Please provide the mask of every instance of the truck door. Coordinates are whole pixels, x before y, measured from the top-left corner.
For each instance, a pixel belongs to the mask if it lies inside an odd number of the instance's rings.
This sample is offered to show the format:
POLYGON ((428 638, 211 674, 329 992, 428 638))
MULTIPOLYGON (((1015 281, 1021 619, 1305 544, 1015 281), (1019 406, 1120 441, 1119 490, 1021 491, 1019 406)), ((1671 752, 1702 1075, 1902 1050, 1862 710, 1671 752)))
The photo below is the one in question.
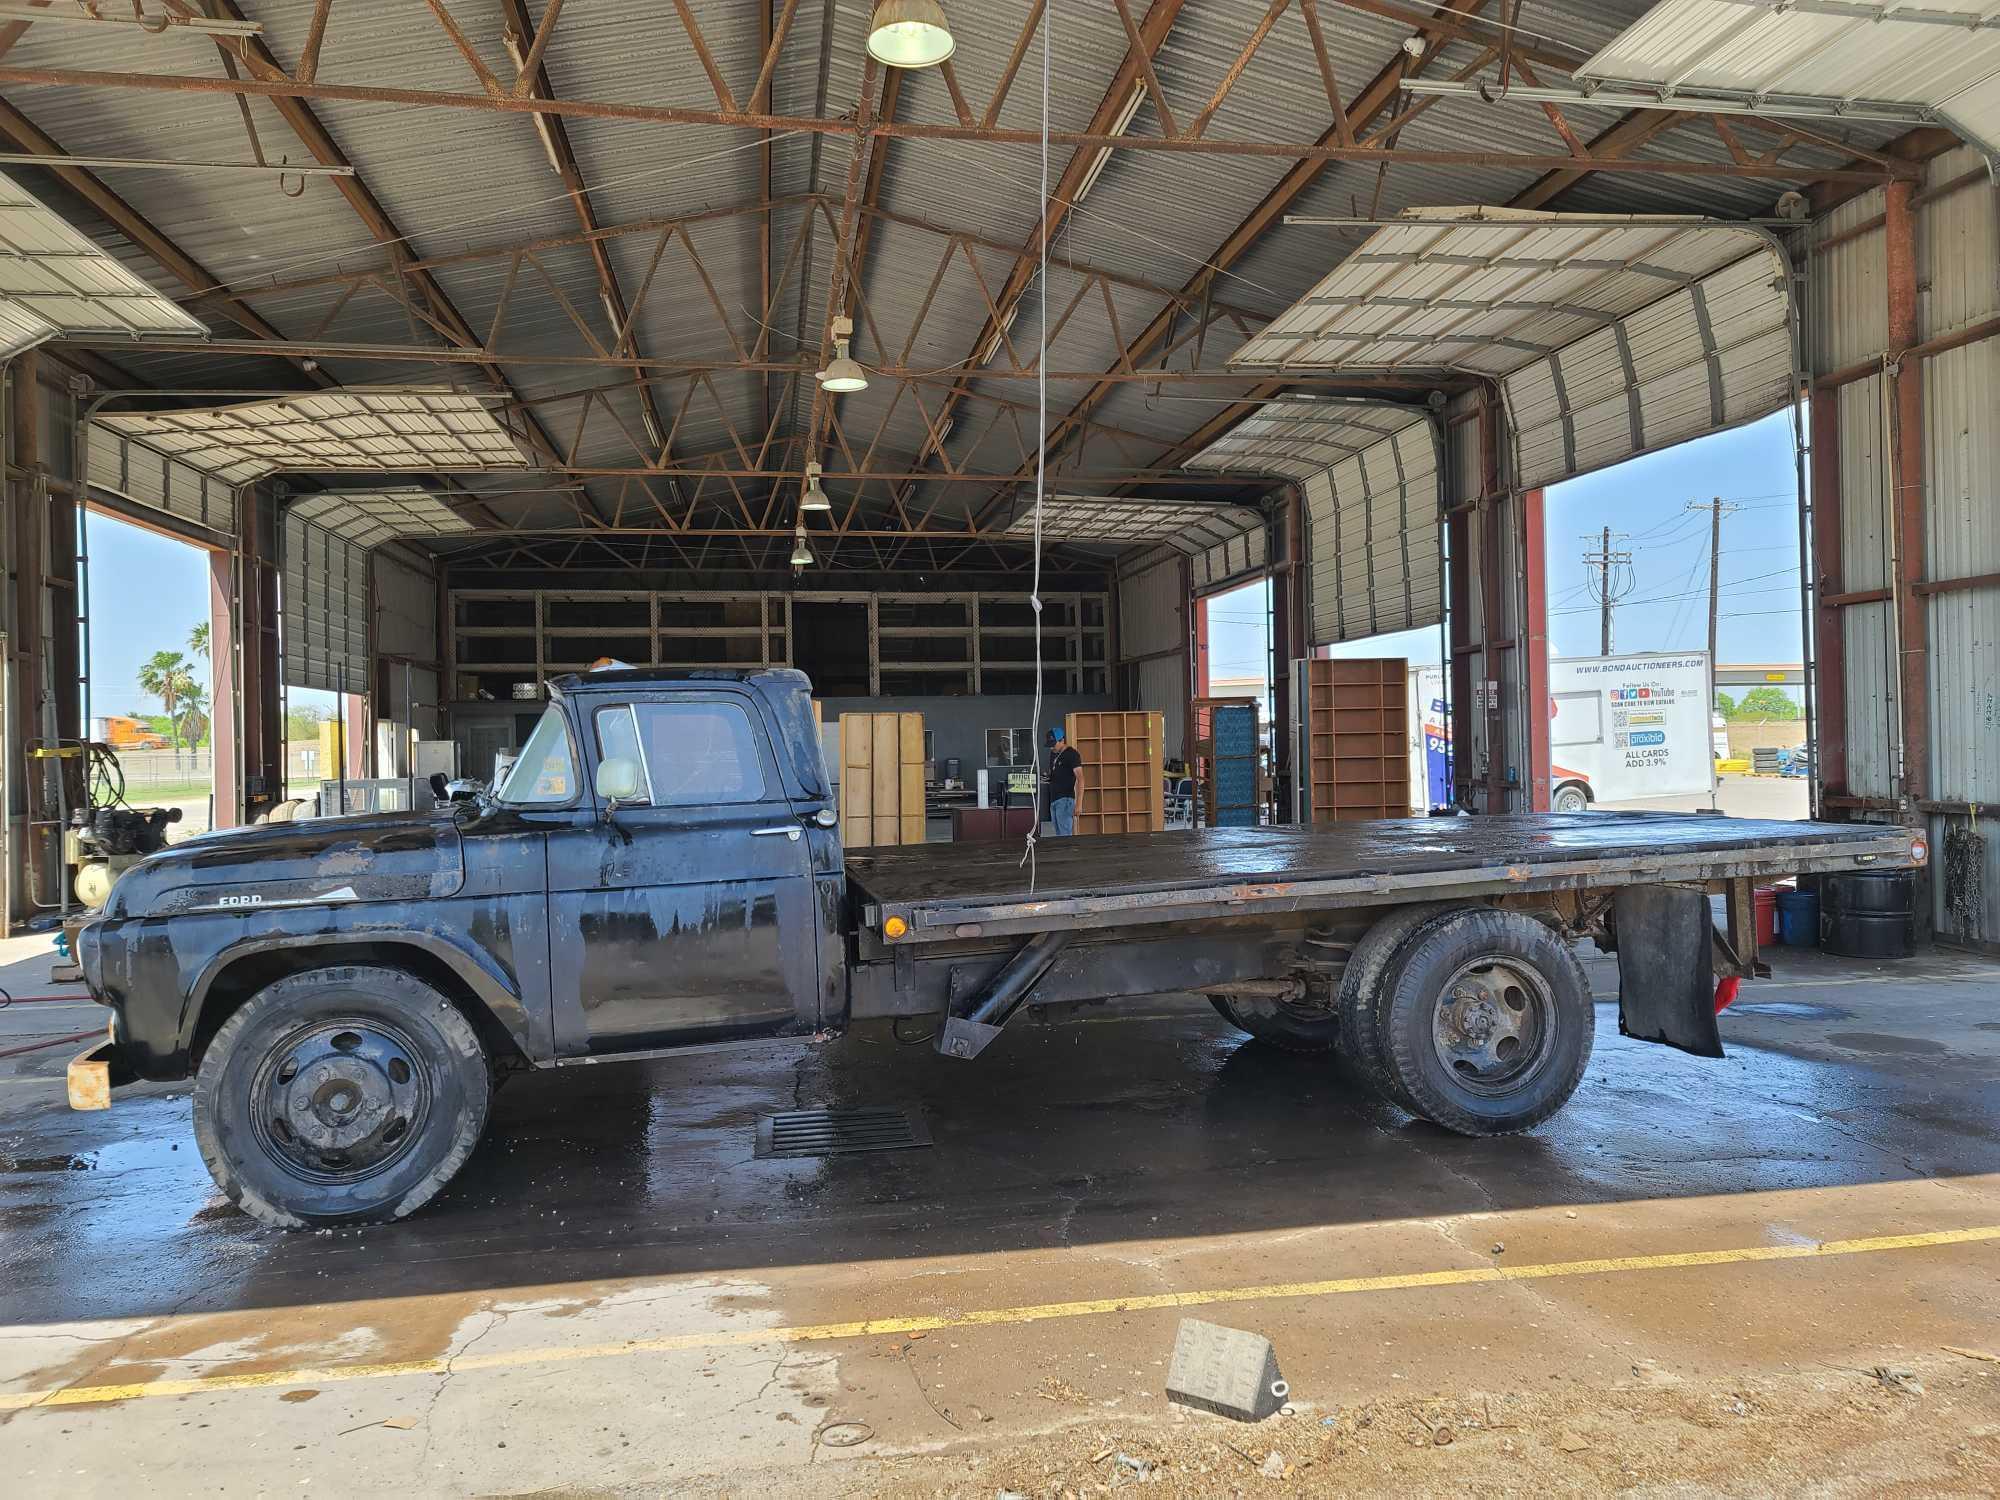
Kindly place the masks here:
POLYGON ((608 812, 590 788, 590 804, 571 826, 550 836, 549 857, 552 979, 559 1055, 606 1054, 716 1040, 811 1031, 819 1025, 814 883, 802 821, 787 798, 758 708, 749 696, 721 692, 618 699, 583 693, 577 699, 593 771, 611 759, 639 761, 637 796, 608 812))

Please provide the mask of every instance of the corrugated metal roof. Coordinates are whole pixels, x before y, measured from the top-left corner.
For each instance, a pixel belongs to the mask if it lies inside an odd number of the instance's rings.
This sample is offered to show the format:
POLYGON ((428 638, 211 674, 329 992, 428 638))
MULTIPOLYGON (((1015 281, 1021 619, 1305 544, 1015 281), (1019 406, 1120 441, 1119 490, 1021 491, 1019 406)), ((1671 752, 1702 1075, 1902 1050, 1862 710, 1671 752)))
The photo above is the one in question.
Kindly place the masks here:
POLYGON ((235 486, 277 472, 360 471, 413 473, 525 468, 526 457, 481 398, 445 389, 426 390, 318 392, 226 407, 139 413, 106 412, 97 423, 175 457, 195 469, 235 486))
POLYGON ((1765 101, 1778 97, 1923 105, 1949 126, 1991 150, 2000 147, 2000 18, 1988 0, 1890 0, 1886 3, 1827 0, 1781 5, 1757 0, 1664 0, 1582 66, 1577 76, 1605 83, 1629 83, 1672 92, 1714 90, 1765 101))

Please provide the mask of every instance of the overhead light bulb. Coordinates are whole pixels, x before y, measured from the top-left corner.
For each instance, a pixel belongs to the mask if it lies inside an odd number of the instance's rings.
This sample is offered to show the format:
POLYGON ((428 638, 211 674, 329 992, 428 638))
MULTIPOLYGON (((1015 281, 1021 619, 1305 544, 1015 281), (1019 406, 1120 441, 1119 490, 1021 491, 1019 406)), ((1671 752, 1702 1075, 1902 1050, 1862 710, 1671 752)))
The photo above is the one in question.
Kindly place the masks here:
POLYGON ((816 377, 826 391, 837 393, 851 393, 865 390, 869 386, 866 373, 860 364, 848 355, 848 341, 843 338, 835 341, 836 356, 816 377))
POLYGON ((879 0, 874 7, 867 46, 869 53, 884 65, 901 68, 923 68, 938 65, 951 57, 956 47, 939 0, 879 0))
POLYGON ((822 466, 817 462, 806 465, 806 479, 800 502, 800 511, 805 512, 830 512, 833 507, 820 482, 822 466))
POLYGON ((790 564, 796 568, 812 566, 815 560, 807 542, 806 534, 802 521, 795 533, 795 544, 790 557, 790 564))

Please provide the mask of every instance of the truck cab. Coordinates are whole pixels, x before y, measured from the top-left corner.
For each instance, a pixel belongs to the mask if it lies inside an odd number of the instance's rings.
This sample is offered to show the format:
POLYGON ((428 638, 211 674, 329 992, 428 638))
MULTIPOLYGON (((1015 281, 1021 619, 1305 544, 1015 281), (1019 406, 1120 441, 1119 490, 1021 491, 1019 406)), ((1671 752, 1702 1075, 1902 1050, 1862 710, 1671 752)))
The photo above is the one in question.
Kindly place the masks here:
POLYGON ((507 781, 475 802, 430 812, 331 818, 217 833, 176 846, 125 873, 77 945, 86 984, 112 1012, 109 1040, 77 1063, 104 1084, 195 1077, 197 1140, 224 1191, 270 1223, 316 1223, 409 1211, 443 1184, 431 1180, 470 1114, 482 1125, 493 1078, 512 1067, 550 1066, 838 1028, 845 1021, 844 864, 807 678, 789 670, 678 672, 614 669, 561 679, 507 781))

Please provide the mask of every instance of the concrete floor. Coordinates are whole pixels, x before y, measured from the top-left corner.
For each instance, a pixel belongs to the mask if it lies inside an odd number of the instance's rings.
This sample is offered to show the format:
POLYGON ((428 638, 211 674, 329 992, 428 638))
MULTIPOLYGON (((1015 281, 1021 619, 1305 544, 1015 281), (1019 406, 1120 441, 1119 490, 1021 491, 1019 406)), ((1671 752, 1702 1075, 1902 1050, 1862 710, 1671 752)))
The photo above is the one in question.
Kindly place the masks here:
MULTIPOLYGON (((218 1200, 191 1144, 184 1087, 124 1090, 112 1112, 79 1116, 61 1106, 62 1046, 0 1060, 0 1435, 16 1494, 402 1492, 414 1494, 1078 1494, 1155 1476, 1148 1493, 1526 1492, 1992 1493, 2000 1483, 2000 1052, 2000 964, 1946 954, 1877 966, 1784 952, 1724 1021, 1729 1060, 1710 1063, 1621 1040, 1607 1005, 1584 1089, 1561 1118, 1529 1137, 1477 1143, 1445 1135, 1357 1092, 1335 1067, 1246 1046, 1198 999, 1162 997, 1069 1026, 1018 1028, 973 1066, 873 1034, 519 1080, 502 1092, 488 1138, 454 1188, 410 1223, 297 1237, 260 1229, 218 1200), (1161 1386, 1178 1319, 1189 1313, 1272 1336, 1296 1410, 1253 1428, 1169 1409, 1161 1386), (756 1118, 802 1104, 921 1108, 935 1137, 930 1149, 805 1161, 755 1160, 756 1118)), ((0 1049, 90 1025, 95 1008, 22 1004, 0 1011, 0 1049)), ((44 993, 40 939, 0 979, 17 994, 44 993)))

